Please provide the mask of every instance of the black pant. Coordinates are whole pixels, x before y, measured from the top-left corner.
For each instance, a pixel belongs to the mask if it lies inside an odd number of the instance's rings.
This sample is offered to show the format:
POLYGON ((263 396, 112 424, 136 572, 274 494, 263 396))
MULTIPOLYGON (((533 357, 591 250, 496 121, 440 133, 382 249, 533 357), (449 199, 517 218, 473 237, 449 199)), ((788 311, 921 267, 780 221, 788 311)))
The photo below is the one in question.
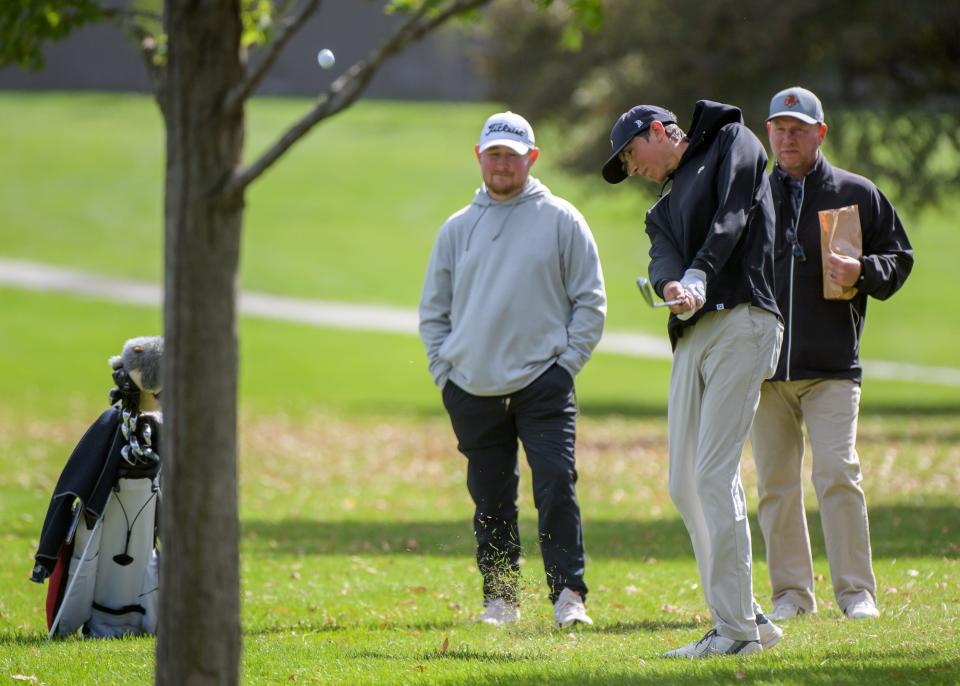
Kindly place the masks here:
POLYGON ((472 395, 450 381, 443 387, 443 400, 458 440, 458 448, 468 459, 467 486, 475 504, 474 531, 477 541, 477 562, 483 578, 484 599, 502 598, 516 601, 520 551, 517 502, 519 477, 518 440, 522 441, 532 473, 534 500, 539 516, 539 540, 552 603, 565 586, 586 596, 587 588, 583 581, 584 553, 579 505, 576 497, 575 442, 576 403, 571 375, 559 365, 554 365, 526 387, 510 395, 485 397, 472 395))

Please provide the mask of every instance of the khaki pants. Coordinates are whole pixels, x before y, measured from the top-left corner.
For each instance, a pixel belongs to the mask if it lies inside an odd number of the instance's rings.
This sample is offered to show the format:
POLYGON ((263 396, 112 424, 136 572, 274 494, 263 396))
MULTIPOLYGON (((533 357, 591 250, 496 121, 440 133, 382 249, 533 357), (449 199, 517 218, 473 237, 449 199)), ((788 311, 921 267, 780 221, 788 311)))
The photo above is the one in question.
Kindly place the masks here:
POLYGON ((758 404, 761 382, 775 371, 782 335, 782 326, 773 314, 746 304, 729 310, 708 313, 682 335, 675 351, 671 375, 668 417, 670 473, 669 492, 684 521, 691 538, 706 599, 719 635, 736 640, 757 640, 756 605, 753 598, 751 546, 745 499, 740 477, 741 454, 758 404))
POLYGON ((812 480, 819 506, 826 549, 836 601, 842 610, 861 600, 876 599, 876 583, 872 568, 868 521, 859 460, 855 448, 860 390, 860 386, 850 380, 834 379, 764 382, 751 438, 758 476, 759 505, 758 515, 766 546, 774 603, 790 602, 809 612, 817 611, 811 551, 803 501, 802 470, 804 447, 802 426, 805 422, 812 449, 812 480))

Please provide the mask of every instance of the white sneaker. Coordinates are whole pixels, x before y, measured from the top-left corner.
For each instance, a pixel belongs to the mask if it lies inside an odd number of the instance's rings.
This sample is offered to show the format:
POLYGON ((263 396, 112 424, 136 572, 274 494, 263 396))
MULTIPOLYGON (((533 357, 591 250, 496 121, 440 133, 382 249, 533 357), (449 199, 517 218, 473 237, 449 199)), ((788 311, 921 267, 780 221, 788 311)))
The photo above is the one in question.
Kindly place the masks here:
POLYGON ((587 615, 583 601, 580 594, 568 588, 564 588, 560 594, 554 606, 554 614, 557 625, 561 628, 565 629, 575 624, 580 624, 593 625, 593 620, 587 615))
POLYGON ((761 613, 756 615, 756 622, 759 633, 759 637, 760 643, 765 651, 769 650, 779 643, 784 634, 783 630, 774 623, 770 621, 768 617, 761 613))
POLYGON ((807 612, 808 611, 792 602, 784 601, 786 602, 776 603, 772 612, 766 616, 770 619, 780 621, 792 619, 807 612))
POLYGON ((477 617, 476 621, 490 625, 499 626, 515 623, 520 619, 520 610, 519 606, 500 598, 496 598, 485 602, 484 610, 482 614, 477 617))
POLYGON ((879 617, 880 613, 874 602, 869 599, 865 599, 852 604, 845 609, 845 615, 850 619, 870 619, 879 617))
POLYGON ((709 657, 721 655, 737 655, 744 656, 763 652, 763 647, 759 641, 753 640, 748 641, 731 639, 720 636, 715 629, 711 629, 698 641, 668 652, 662 656, 666 658, 688 658, 692 659, 709 657))

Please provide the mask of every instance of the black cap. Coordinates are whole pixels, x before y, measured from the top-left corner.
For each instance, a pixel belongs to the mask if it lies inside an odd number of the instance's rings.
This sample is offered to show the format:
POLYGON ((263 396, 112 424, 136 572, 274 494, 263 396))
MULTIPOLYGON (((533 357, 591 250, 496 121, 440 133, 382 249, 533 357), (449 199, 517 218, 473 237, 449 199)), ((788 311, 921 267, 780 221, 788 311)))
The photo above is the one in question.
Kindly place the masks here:
POLYGON ((602 168, 602 176, 608 183, 615 184, 627 179, 627 175, 619 158, 619 154, 633 138, 647 129, 653 121, 659 121, 665 125, 676 123, 676 116, 670 111, 660 107, 651 105, 637 105, 620 116, 613 126, 610 135, 610 141, 613 152, 602 168))

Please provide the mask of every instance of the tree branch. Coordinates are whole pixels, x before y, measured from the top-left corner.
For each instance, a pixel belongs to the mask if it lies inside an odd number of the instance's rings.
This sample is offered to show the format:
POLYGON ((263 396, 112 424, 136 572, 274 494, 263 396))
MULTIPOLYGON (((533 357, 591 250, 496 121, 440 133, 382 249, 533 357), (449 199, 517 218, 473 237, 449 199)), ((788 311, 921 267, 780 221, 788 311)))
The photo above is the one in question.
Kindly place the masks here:
POLYGON ((281 52, 295 34, 315 12, 320 4, 321 0, 309 0, 300 12, 295 14, 286 16, 281 20, 275 37, 264 48, 265 54, 241 83, 228 94, 226 104, 227 109, 231 110, 238 106, 251 96, 269 70, 273 65, 281 52))
POLYGON ((105 7, 101 9, 105 17, 111 18, 118 16, 122 16, 131 20, 142 19, 157 22, 158 24, 162 23, 162 16, 156 13, 132 8, 110 7, 105 7))
POLYGON ((451 0, 446 6, 435 12, 431 11, 436 3, 427 2, 389 37, 383 44, 374 50, 365 58, 355 63, 320 95, 314 107, 296 122, 265 152, 253 164, 245 166, 236 172, 226 185, 225 192, 230 193, 241 192, 271 166, 295 143, 307 133, 320 121, 336 114, 351 105, 361 94, 386 60, 440 26, 452 17, 487 4, 491 0, 451 0))
POLYGON ((162 23, 162 17, 148 12, 115 8, 102 8, 104 18, 116 24, 133 42, 143 62, 146 69, 159 103, 163 80, 163 70, 154 63, 154 56, 157 45, 156 38, 136 20, 141 19, 162 23))

